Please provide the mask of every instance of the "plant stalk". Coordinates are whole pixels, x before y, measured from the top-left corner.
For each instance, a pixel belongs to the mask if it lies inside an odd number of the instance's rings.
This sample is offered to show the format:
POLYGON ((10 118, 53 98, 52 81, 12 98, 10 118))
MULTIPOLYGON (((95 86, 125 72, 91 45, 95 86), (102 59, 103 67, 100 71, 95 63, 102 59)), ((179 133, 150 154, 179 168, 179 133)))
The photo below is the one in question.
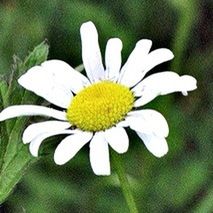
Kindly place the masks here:
POLYGON ((113 152, 112 154, 113 164, 115 166, 116 170, 120 183, 121 188, 127 204, 129 209, 130 213, 138 213, 137 207, 133 197, 131 187, 127 177, 125 173, 124 167, 122 162, 121 155, 120 157, 117 153, 113 152))

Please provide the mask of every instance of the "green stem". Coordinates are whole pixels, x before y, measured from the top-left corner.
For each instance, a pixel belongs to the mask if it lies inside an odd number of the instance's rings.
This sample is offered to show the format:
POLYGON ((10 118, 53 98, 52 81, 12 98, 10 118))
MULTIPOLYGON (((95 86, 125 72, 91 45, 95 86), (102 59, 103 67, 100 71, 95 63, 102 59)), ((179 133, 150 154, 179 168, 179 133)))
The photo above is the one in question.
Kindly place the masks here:
POLYGON ((171 66, 171 70, 174 70, 181 73, 183 61, 186 49, 188 47, 188 43, 190 39, 190 34, 191 36, 193 26, 196 21, 196 17, 198 13, 198 9, 196 4, 197 0, 192 0, 190 1, 175 1, 174 5, 177 10, 178 10, 179 14, 179 19, 177 25, 175 34, 174 39, 172 43, 172 49, 176 58, 173 61, 171 66))
POLYGON ((121 188, 126 201, 129 209, 130 211, 130 213, 138 213, 138 211, 133 197, 131 189, 130 184, 125 173, 125 172, 122 161, 121 156, 120 157, 117 153, 113 152, 112 154, 113 164, 115 166, 116 170, 120 183, 121 188))

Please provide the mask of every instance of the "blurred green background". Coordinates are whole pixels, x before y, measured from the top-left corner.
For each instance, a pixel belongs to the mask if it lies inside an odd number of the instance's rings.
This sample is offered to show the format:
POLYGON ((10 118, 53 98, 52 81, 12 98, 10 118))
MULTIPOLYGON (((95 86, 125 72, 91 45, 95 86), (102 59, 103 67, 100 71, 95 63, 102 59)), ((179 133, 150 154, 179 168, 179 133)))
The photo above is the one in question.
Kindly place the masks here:
MULTIPOLYGON (((193 75, 198 81, 198 89, 185 97, 180 94, 159 97, 144 108, 155 108, 165 116, 170 126, 170 133, 168 140, 170 150, 165 157, 158 159, 148 152, 142 142, 130 130, 130 147, 128 152, 122 156, 126 171, 131 183, 137 205, 140 212, 213 212, 213 129, 212 105, 213 101, 212 65, 211 60, 213 56, 211 39, 213 26, 212 10, 213 4, 211 0, 131 0, 103 1, 87 0, 83 1, 55 0, 48 1, 42 0, 1 0, 0 5, 0 75, 9 75, 14 53, 23 58, 38 44, 46 38, 50 46, 50 59, 56 58, 66 61, 74 67, 82 63, 81 56, 81 47, 79 30, 81 23, 92 19, 98 29, 101 48, 103 54, 107 40, 112 37, 118 37, 122 39, 124 47, 122 52, 124 63, 139 38, 150 38, 153 42, 153 49, 164 47, 170 48, 175 53, 175 59, 170 63, 166 63, 155 68, 153 72, 172 70, 180 74, 186 74, 193 75)), ((43 145, 44 152, 51 153, 47 156, 43 157, 28 170, 7 201, 0 207, 0 211, 11 212, 49 213, 60 212, 129 212, 120 189, 118 180, 112 164, 112 175, 108 177, 98 177, 94 175, 90 167, 87 146, 72 160, 64 166, 58 166, 54 164, 53 159, 54 148, 47 148, 43 145)))

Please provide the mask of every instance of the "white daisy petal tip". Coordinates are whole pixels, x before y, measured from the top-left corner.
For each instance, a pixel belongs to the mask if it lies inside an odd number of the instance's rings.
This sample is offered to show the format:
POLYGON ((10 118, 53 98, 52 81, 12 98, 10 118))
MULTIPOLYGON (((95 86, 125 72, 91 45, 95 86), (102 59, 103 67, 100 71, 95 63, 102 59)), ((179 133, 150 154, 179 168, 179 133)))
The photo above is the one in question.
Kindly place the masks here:
POLYGON ((12 119, 10 118, 21 116, 21 111, 19 116, 19 114, 20 113, 13 109, 16 107, 10 106, 4 109, 0 112, 0 122, 3 121, 7 120, 8 119, 12 119))
POLYGON ((72 159, 83 146, 91 140, 93 134, 90 132, 85 132, 79 131, 74 134, 69 136, 68 136, 60 142, 55 151, 54 156, 54 160, 57 165, 63 165, 72 159))
POLYGON ((31 68, 27 71, 27 72, 20 76, 18 80, 17 80, 19 84, 20 85, 26 89, 28 89, 30 87, 31 83, 31 76, 32 78, 34 77, 34 73, 40 72, 41 70, 41 66, 35 66, 31 68))
POLYGON ((98 33, 96 28, 93 22, 92 21, 88 21, 88 22, 83 23, 80 28, 80 31, 81 35, 90 35, 90 37, 96 40, 98 39, 98 33))
POLYGON ((80 31, 84 31, 86 28, 86 30, 90 29, 94 30, 95 29, 96 31, 96 28, 93 22, 92 21, 88 21, 86 22, 85 22, 81 25, 80 30, 80 31))
POLYGON ((168 153, 169 149, 168 145, 165 138, 162 139, 165 140, 165 143, 162 143, 161 147, 157 148, 159 149, 154 152, 152 152, 153 155, 158 158, 162 158, 163 157, 168 153))
MULTIPOLYGON (((24 86, 25 84, 25 74, 24 74, 17 80, 20 86, 21 85, 22 87, 26 87, 24 86)), ((28 73, 30 71, 29 69, 28 73)))
POLYGON ((196 89, 197 89, 197 80, 193 77, 188 75, 184 75, 180 77, 181 82, 184 86, 185 84, 186 90, 187 91, 192 91, 196 89))
POLYGON ((142 46, 143 48, 148 49, 150 50, 152 45, 152 41, 149 39, 143 39, 139 40, 136 44, 136 46, 142 46))
POLYGON ((108 143, 105 139, 104 134, 103 132, 100 132, 96 133, 90 143, 90 161, 93 172, 97 175, 101 175, 106 176, 111 174, 110 164, 109 153, 109 148, 108 143))
POLYGON ((121 63, 122 59, 121 58, 122 42, 119 38, 113 38, 109 39, 106 46, 105 57, 105 63, 106 67, 105 74, 105 79, 109 79, 116 82, 119 76, 120 69, 121 67, 121 63))
POLYGON ((54 160, 55 164, 60 166, 65 164, 68 162, 61 160, 61 158, 57 155, 59 154, 55 152, 54 155, 54 160))
POLYGON ((11 111, 12 107, 10 106, 4 109, 0 112, 0 122, 1 122, 14 117, 12 114, 13 114, 12 109, 11 111))
POLYGON ((24 144, 30 143, 34 139, 42 134, 55 131, 59 131, 67 129, 72 125, 68 122, 53 120, 51 121, 46 121, 32 124, 27 127, 24 132, 22 138, 24 144))
POLYGON ((160 158, 167 154, 169 148, 166 140, 164 137, 160 137, 154 134, 146 134, 138 132, 136 132, 140 138, 141 138, 145 145, 148 150, 156 157, 160 158))
POLYGON ((95 175, 100 176, 110 176, 112 174, 110 173, 112 172, 108 171, 103 172, 93 171, 95 175))
POLYGON ((112 38, 108 40, 108 42, 110 45, 114 45, 116 48, 117 49, 121 51, 123 47, 122 41, 118 38, 112 38))
POLYGON ((27 132, 24 132, 22 138, 23 143, 26 144, 31 142, 31 141, 29 137, 26 133, 27 132))
POLYGON ((165 156, 168 152, 168 149, 167 151, 159 152, 154 152, 156 153, 152 152, 152 154, 157 158, 161 158, 165 156))
POLYGON ((1 122, 7 119, 4 114, 4 110, 2 110, 0 114, 0 122, 1 122))
POLYGON ((164 55, 165 58, 167 58, 167 60, 172 60, 174 58, 174 54, 173 53, 170 49, 165 48, 161 48, 158 50, 161 50, 161 54, 164 55))
POLYGON ((39 150, 38 145, 37 147, 34 143, 30 143, 29 150, 32 156, 34 157, 38 157, 38 154, 39 150))
POLYGON ((3 110, 0 114, 0 121, 2 121, 13 118, 23 116, 40 116, 51 117, 61 120, 67 121, 66 115, 65 112, 42 106, 32 105, 12 105, 3 110))
POLYGON ((168 150, 168 145, 160 151, 158 152, 152 153, 155 157, 160 158, 164 157, 168 152, 169 148, 168 150))
POLYGON ((162 57, 163 58, 162 62, 159 63, 163 63, 164 61, 168 61, 173 59, 175 57, 173 53, 170 49, 166 48, 161 48, 154 50, 153 53, 157 53, 159 56, 160 59, 162 57))
POLYGON ((123 127, 113 127, 112 128, 105 131, 104 134, 105 139, 109 144, 117 153, 121 154, 126 153, 129 147, 129 139, 127 134, 123 127))

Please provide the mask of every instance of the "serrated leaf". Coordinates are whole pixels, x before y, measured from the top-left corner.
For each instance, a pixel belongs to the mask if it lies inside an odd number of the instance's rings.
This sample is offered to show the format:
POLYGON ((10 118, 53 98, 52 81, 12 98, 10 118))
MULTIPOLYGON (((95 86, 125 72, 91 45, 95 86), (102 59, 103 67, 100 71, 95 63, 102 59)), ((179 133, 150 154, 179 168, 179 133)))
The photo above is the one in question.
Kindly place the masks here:
MULTIPOLYGON (((0 126, 1 133, 1 137, 0 142, 1 146, 0 159, 0 195, 0 203, 2 203, 8 196, 14 187, 22 176, 25 169, 34 159, 29 153, 28 149, 29 148, 22 143, 21 135, 29 119, 28 117, 22 118, 14 119, 8 123, 9 125, 5 126, 1 122, 1 128, 0 126), (9 132, 9 137, 4 137, 4 132, 9 132)), ((2 85, 0 88, 3 88, 0 94, 4 94, 4 99, 9 100, 4 106, 17 104, 28 103, 34 104, 38 101, 38 97, 29 92, 23 90, 18 86, 17 81, 17 77, 24 73, 28 69, 33 66, 40 64, 47 59, 49 47, 46 41, 44 41, 33 50, 26 58, 23 63, 16 55, 14 58, 14 62, 12 74, 9 80, 9 86, 5 94, 5 89, 2 85)))
MULTIPOLYGON (((46 39, 45 41, 41 43, 41 44, 36 47, 35 48, 24 61, 24 68, 27 69, 28 69, 33 66, 38 65, 45 61, 47 58, 49 51, 49 44, 48 46, 46 39)), ((19 74, 22 74, 23 72, 23 70, 20 70, 19 74)))
MULTIPOLYGON (((31 67, 40 64, 47 59, 48 51, 49 48, 46 42, 43 42, 36 47, 35 47, 33 51, 26 58, 24 62, 24 63, 19 59, 16 56, 15 60, 16 64, 12 67, 17 70, 13 70, 14 73, 22 73, 31 67), (37 59, 35 58, 38 57, 37 59)), ((10 125, 11 129, 10 127, 11 134, 9 138, 8 147, 5 153, 4 161, 5 163, 5 167, 10 161, 10 160, 14 154, 12 154, 17 152, 18 146, 17 144, 13 144, 13 140, 18 138, 20 135, 18 129, 22 128, 24 127, 26 122, 27 122, 27 119, 23 120, 21 119, 23 118, 17 118, 19 119, 14 119, 13 124, 15 125, 10 125)), ((13 93, 15 93, 15 97, 18 99, 16 101, 12 100, 11 101, 11 105, 14 104, 19 104, 26 103, 30 101, 31 104, 36 103, 37 99, 38 100, 37 96, 35 96, 25 90, 15 89, 15 91, 13 89, 13 93), (22 92, 20 98, 20 92, 22 92)), ((14 81, 10 80, 15 84, 14 88, 16 88, 17 83, 16 82, 17 79, 14 79, 14 81)), ((14 97, 12 94, 10 96, 14 97)))
POLYGON ((17 56, 13 56, 13 59, 12 72, 9 79, 9 88, 7 93, 7 97, 13 97, 12 99, 12 103, 9 104, 15 104, 19 103, 20 104, 25 92, 24 90, 20 90, 21 87, 19 86, 17 82, 18 78, 30 68, 36 65, 39 65, 46 60, 48 55, 49 49, 49 47, 46 41, 44 41, 36 47, 34 49, 25 59, 24 62, 18 57, 17 56))
MULTIPOLYGON (((0 184, 0 204, 4 202, 5 200, 9 195, 11 191, 21 178, 22 177, 24 172, 29 165, 35 161, 35 159, 33 159, 28 150, 27 146, 22 146, 20 150, 19 151, 6 168, 1 171, 0 184)), ((21 141, 17 141, 20 143, 21 143, 21 141)))

